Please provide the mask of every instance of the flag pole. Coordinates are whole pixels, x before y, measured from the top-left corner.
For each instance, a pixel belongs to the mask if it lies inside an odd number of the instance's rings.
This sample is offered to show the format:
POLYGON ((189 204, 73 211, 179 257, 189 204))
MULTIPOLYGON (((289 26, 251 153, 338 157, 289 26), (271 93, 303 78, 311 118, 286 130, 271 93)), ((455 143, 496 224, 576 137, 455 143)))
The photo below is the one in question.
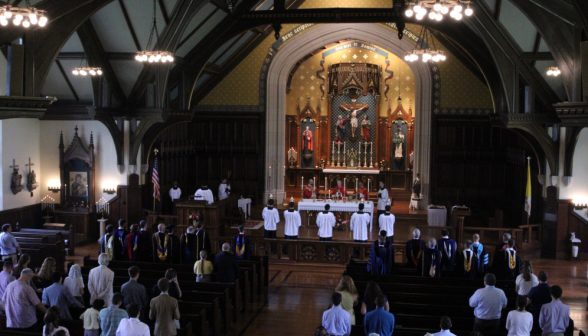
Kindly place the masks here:
MULTIPOLYGON (((530 163, 531 157, 529 156, 527 157, 528 163, 528 173, 530 176, 530 163)), ((527 225, 529 225, 530 217, 530 212, 531 211, 527 212, 527 225)), ((530 181, 531 180, 527 179, 527 183, 530 183, 530 181)), ((529 206, 530 208, 530 203, 529 206)))

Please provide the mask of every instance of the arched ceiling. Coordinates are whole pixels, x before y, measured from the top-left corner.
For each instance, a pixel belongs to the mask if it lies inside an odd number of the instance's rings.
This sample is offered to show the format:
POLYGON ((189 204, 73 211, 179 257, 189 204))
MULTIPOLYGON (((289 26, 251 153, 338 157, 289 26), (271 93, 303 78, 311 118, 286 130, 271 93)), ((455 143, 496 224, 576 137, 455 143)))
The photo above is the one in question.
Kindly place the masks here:
MULTIPOLYGON (((88 37, 88 31, 95 33, 96 41, 103 52, 99 55, 114 74, 107 80, 113 89, 120 88, 115 96, 116 104, 128 106, 142 106, 145 100, 141 96, 151 79, 143 64, 134 61, 134 52, 144 49, 148 40, 152 11, 151 1, 141 0, 112 0, 89 18, 70 38, 61 49, 54 62, 40 91, 42 96, 51 95, 62 101, 90 102, 94 96, 90 78, 76 77, 71 74, 72 68, 81 64, 85 65, 88 51, 80 39, 80 33, 88 37)), ((178 96, 178 86, 183 82, 185 92, 201 91, 202 87, 212 87, 231 71, 243 58, 273 32, 270 24, 241 32, 224 41, 217 41, 218 30, 235 20, 224 0, 157 0, 158 28, 161 33, 172 20, 176 9, 188 2, 198 2, 199 8, 182 31, 174 50, 176 58, 170 77, 169 87, 171 100, 178 96), (212 56, 204 64, 193 61, 207 44, 217 46, 212 56), (194 68, 203 70, 194 72, 194 68), (188 76, 185 71, 192 71, 188 76)), ((496 24, 504 29, 507 39, 514 42, 519 50, 521 59, 531 63, 547 85, 562 101, 568 99, 562 77, 555 78, 546 76, 546 67, 557 65, 547 42, 536 28, 537 22, 532 22, 529 18, 531 14, 522 11, 516 2, 521 0, 476 0, 479 6, 484 6, 492 12, 496 24)), ((528 0, 534 8, 549 11, 561 20, 557 24, 579 27, 583 24, 577 14, 572 0, 528 0)), ((333 0, 288 0, 285 7, 292 9, 304 7, 333 7, 333 0)), ((236 9, 243 8, 262 11, 272 9, 274 0, 239 0, 236 9)), ((390 3, 390 1, 346 0, 342 4, 349 7, 375 7, 390 3)), ((60 0, 30 0, 33 5, 53 5, 60 0)), ((204 96, 200 93, 191 104, 197 104, 197 99, 204 96)), ((185 108, 187 97, 178 105, 185 108)), ((458 43, 465 42, 459 36, 454 38, 458 43)), ((21 6, 25 5, 23 1, 14 0, 21 6)), ((52 29, 51 22, 46 29, 52 29)))

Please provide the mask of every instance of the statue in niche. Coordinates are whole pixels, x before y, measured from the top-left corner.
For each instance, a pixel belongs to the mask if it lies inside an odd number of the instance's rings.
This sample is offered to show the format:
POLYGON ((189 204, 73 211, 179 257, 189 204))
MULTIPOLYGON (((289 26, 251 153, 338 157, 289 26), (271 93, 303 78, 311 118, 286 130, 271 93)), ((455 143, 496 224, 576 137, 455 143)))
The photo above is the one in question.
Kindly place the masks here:
POLYGON ((367 113, 364 117, 364 119, 361 123, 361 136, 364 142, 366 142, 366 143, 371 141, 371 135, 370 131, 371 127, 371 123, 368 118, 368 117, 367 113))
POLYGON ((395 160, 401 160, 403 157, 403 144, 405 137, 403 133, 400 125, 398 125, 396 134, 394 137, 393 141, 395 145, 395 155, 394 153, 395 160))
POLYGON ((313 150, 313 136, 312 132, 309 127, 310 126, 306 126, 306 128, 303 133, 303 150, 304 154, 312 154, 313 150))
POLYGON ((349 112, 351 114, 347 117, 349 118, 350 116, 350 121, 352 133, 351 138, 354 139, 355 137, 356 130, 358 126, 358 123, 357 114, 368 109, 368 106, 364 106, 358 109, 352 107, 350 108, 346 108, 345 106, 341 105, 340 104, 340 108, 345 111, 349 112))
POLYGON ((346 122, 349 121, 349 115, 345 118, 343 118, 340 114, 338 117, 337 125, 336 123, 337 137, 336 142, 340 144, 344 142, 345 140, 345 132, 346 122))

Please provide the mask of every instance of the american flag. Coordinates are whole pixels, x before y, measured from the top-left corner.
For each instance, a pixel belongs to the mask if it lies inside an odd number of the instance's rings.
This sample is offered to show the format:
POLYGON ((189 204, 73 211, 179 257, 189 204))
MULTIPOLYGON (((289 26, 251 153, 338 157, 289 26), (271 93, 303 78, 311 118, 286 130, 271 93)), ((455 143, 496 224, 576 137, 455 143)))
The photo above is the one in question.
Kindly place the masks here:
POLYGON ((158 200, 160 200, 160 187, 159 182, 157 157, 156 156, 153 169, 152 180, 154 186, 153 187, 153 197, 158 200))

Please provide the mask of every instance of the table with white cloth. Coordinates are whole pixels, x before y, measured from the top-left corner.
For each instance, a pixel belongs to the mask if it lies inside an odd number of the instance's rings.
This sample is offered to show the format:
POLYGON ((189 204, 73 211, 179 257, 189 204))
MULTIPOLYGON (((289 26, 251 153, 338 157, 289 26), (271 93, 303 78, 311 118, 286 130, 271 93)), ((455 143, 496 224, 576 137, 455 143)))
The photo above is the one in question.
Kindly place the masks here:
POLYGON ((444 207, 440 208, 429 208, 428 211, 428 225, 431 226, 446 226, 447 214, 447 209, 444 207))
POLYGON ((251 204, 252 202, 250 198, 241 198, 239 199, 238 200, 238 207, 242 209, 244 214, 248 219, 250 216, 250 212, 251 204))
MULTIPOLYGON (((330 206, 329 212, 351 212, 353 213, 359 211, 359 203, 355 203, 355 201, 347 202, 345 203, 341 201, 334 202, 333 200, 323 201, 315 201, 308 199, 304 199, 298 203, 298 211, 324 211, 325 204, 329 204, 330 206)), ((364 212, 369 213, 371 217, 370 227, 370 231, 372 231, 373 223, 374 201, 368 201, 364 203, 364 212)))

